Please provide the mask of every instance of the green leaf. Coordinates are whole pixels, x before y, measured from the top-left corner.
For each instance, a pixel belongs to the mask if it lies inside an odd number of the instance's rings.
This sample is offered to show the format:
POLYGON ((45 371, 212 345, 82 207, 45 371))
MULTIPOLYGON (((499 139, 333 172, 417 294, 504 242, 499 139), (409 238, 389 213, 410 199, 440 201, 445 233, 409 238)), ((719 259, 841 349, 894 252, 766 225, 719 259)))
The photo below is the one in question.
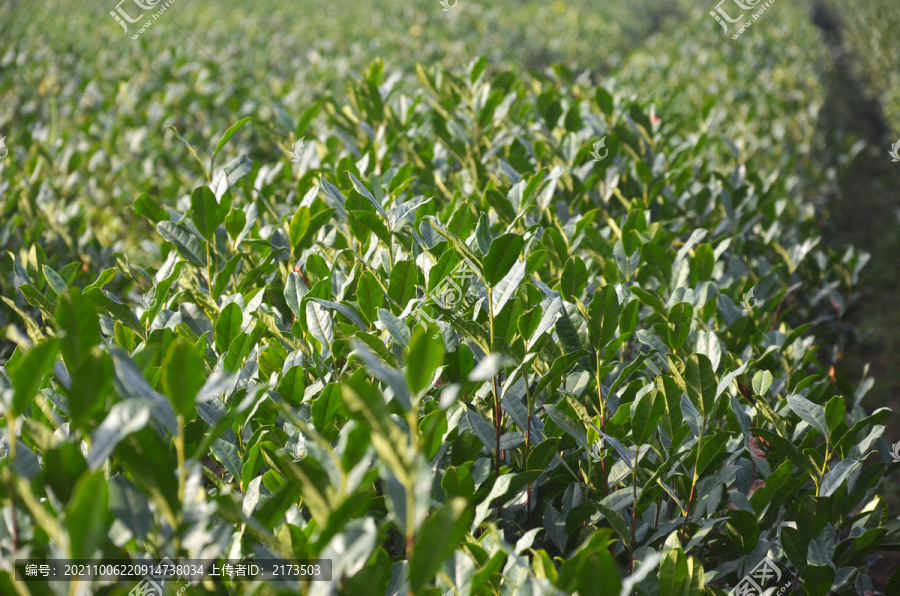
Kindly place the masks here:
POLYGON ((60 350, 67 367, 71 370, 79 367, 88 357, 92 349, 101 343, 100 326, 92 302, 85 298, 76 287, 61 294, 56 309, 55 318, 60 330, 60 350))
POLYGON ((387 214, 383 208, 373 195, 363 183, 355 177, 353 173, 348 171, 348 175, 355 190, 369 200, 384 220, 388 220, 387 214))
POLYGON ((410 564, 410 589, 412 593, 424 593, 425 586, 432 582, 439 568, 451 555, 467 534, 472 518, 472 509, 464 498, 457 497, 433 513, 423 524, 416 539, 413 555, 410 564))
POLYGON ((146 321, 148 324, 152 324, 156 317, 163 309, 167 302, 171 288, 177 281, 180 276, 185 261, 179 260, 175 265, 170 275, 161 281, 151 290, 152 294, 152 301, 150 307, 146 310, 142 316, 142 320, 146 321))
POLYGON ((691 329, 693 314, 693 309, 690 303, 684 302, 679 302, 670 309, 667 319, 668 323, 668 339, 669 347, 674 351, 678 351, 686 339, 691 329))
POLYGON ((672 262, 672 258, 667 254, 666 249, 652 242, 646 242, 641 247, 641 255, 648 268, 653 271, 655 277, 668 289, 670 289, 669 280, 671 276, 672 262))
POLYGON ((581 257, 573 256, 568 259, 565 265, 560 284, 562 296, 568 301, 573 302, 579 298, 587 283, 588 279, 587 267, 581 257))
POLYGON ((659 573, 659 596, 699 596, 703 594, 704 578, 704 570, 698 559, 693 557, 687 558, 679 547, 668 551, 660 564, 659 573))
POLYGON ((758 428, 754 428, 750 431, 772 444, 776 452, 786 456, 796 465, 803 470, 818 484, 820 477, 820 473, 816 462, 800 452, 790 441, 767 429, 758 428))
POLYGON ((310 301, 306 303, 306 320, 309 333, 318 341, 325 346, 331 346, 334 340, 334 324, 332 318, 325 307, 316 302, 310 301))
POLYGON ((154 225, 169 218, 168 212, 146 193, 142 193, 133 203, 133 208, 136 214, 148 218, 154 225))
POLYGON ((206 263, 205 258, 205 254, 197 238, 185 226, 168 221, 164 221, 157 224, 157 229, 160 234, 165 240, 173 243, 176 247, 181 255, 196 266, 205 267, 206 263))
POLYGON ((299 274, 295 272, 290 272, 288 278, 284 292, 284 298, 295 317, 300 317, 302 301, 304 297, 309 291, 299 274))
POLYGON ((375 234, 384 245, 389 248, 391 247, 391 233, 383 222, 376 214, 360 210, 348 211, 348 215, 354 219, 361 225, 375 234))
POLYGON ((197 229, 207 241, 213 236, 217 227, 223 223, 231 203, 220 205, 211 189, 207 185, 195 188, 191 195, 191 218, 197 229))
MULTIPOLYGON (((476 266, 475 274, 484 280, 483 273, 483 266, 481 260, 459 237, 446 229, 433 217, 428 220, 433 230, 448 239, 456 252, 459 256, 468 259, 472 264, 476 266)), ((466 211, 460 210, 453 217, 466 211)))
POLYGON ((214 163, 217 155, 225 145, 234 135, 237 132, 247 123, 254 118, 249 116, 241 119, 226 130, 217 144, 211 158, 210 167, 211 172, 214 168, 214 163))
POLYGON ((342 384, 342 394, 344 401, 354 417, 369 434, 372 445, 381 460, 394 474, 403 485, 408 483, 406 447, 409 441, 390 416, 382 394, 364 383, 351 380, 342 384))
POLYGON ((621 309, 614 286, 606 285, 596 290, 589 307, 589 326, 590 340, 594 349, 599 351, 604 349, 615 336, 618 326, 621 309))
POLYGON ((825 437, 829 436, 828 426, 825 414, 825 410, 822 406, 818 405, 799 395, 794 395, 788 396, 787 400, 792 410, 803 420, 809 424, 823 436, 825 437))
POLYGON ((58 273, 47 265, 43 265, 42 268, 43 273, 48 283, 56 294, 59 295, 66 291, 67 285, 64 280, 60 277, 58 273))
POLYGON ((356 289, 356 297, 360 310, 368 322, 373 323, 377 320, 377 311, 383 305, 385 296, 383 289, 372 272, 364 271, 360 276, 356 289))
POLYGON ((187 140, 183 138, 174 126, 170 126, 169 129, 172 130, 178 140, 187 147, 189 151, 201 166, 208 180, 210 179, 209 169, 207 169, 205 164, 194 147, 187 140))
POLYGON ((108 541, 107 531, 112 521, 112 515, 108 508, 108 482, 102 470, 82 476, 75 487, 75 495, 71 501, 64 517, 66 527, 68 531, 71 557, 81 559, 91 558, 104 551, 108 541))
POLYGON ((641 396, 637 401, 633 409, 634 413, 632 420, 632 433, 636 445, 644 445, 653 434, 656 429, 658 423, 665 411, 665 403, 664 396, 655 390, 653 390, 641 396))
POLYGON ((426 328, 418 326, 412 336, 407 356, 407 369, 406 374, 412 394, 418 394, 429 386, 438 367, 443 363, 444 355, 444 343, 442 338, 435 327, 431 326, 426 328))
POLYGON ((294 406, 299 406, 303 399, 306 387, 303 368, 299 366, 295 366, 288 369, 284 374, 278 386, 278 390, 282 397, 289 403, 294 406))
POLYGON ((773 382, 773 376, 771 372, 767 371, 759 371, 752 377, 752 387, 754 395, 758 397, 765 396, 768 390, 771 386, 773 382))
POLYGON ((808 596, 825 596, 830 593, 835 579, 835 571, 831 565, 808 565, 802 570, 800 575, 804 590, 808 596))
POLYGON ((716 396, 717 385, 711 363, 707 356, 700 354, 694 354, 685 362, 684 380, 686 387, 686 392, 702 416, 707 420, 712 413, 716 396))
POLYGON ((393 301, 397 303, 400 310, 404 310, 410 299, 416 296, 416 288, 419 283, 419 279, 420 275, 419 270, 413 260, 406 260, 396 263, 390 275, 388 289, 388 295, 393 301))
POLYGON ((489 217, 486 213, 482 213, 480 218, 476 227, 476 239, 479 249, 483 255, 488 254, 493 238, 490 227, 489 217))
POLYGON ((546 439, 530 450, 526 464, 526 471, 541 470, 545 470, 557 453, 559 443, 559 439, 550 437, 546 439))
POLYGON ((310 208, 302 206, 297 209, 290 222, 289 229, 289 240, 294 253, 298 252, 305 237, 310 228, 311 216, 310 208))
POLYGON ((140 322, 128 306, 120 302, 111 294, 104 290, 95 288, 90 290, 86 289, 83 294, 85 297, 92 301, 94 305, 107 311, 116 319, 136 333, 140 337, 144 339, 145 335, 144 330, 141 326, 140 322))
POLYGON ((592 534, 572 557, 562 563, 557 584, 562 589, 569 594, 577 593, 581 596, 618 596, 622 590, 621 574, 615 560, 608 549, 607 543, 611 542, 609 529, 602 529, 592 534))
POLYGON ((215 326, 215 343, 216 349, 219 354, 224 354, 241 331, 243 316, 240 306, 237 303, 233 302, 227 305, 220 313, 215 326))
POLYGON ((504 277, 518 260, 524 244, 524 238, 519 234, 509 233, 494 239, 484 260, 483 267, 484 278, 487 284, 492 287, 504 277))
POLYGON ((161 381, 163 392, 170 400, 176 413, 187 419, 193 418, 196 395, 205 382, 204 375, 204 362, 202 357, 191 343, 182 338, 177 338, 170 345, 163 360, 161 368, 161 381))
POLYGON ((60 347, 58 339, 49 339, 36 345, 13 363, 7 363, 9 370, 13 393, 11 409, 14 416, 18 416, 24 413, 31 403, 43 383, 45 377, 52 367, 60 347))

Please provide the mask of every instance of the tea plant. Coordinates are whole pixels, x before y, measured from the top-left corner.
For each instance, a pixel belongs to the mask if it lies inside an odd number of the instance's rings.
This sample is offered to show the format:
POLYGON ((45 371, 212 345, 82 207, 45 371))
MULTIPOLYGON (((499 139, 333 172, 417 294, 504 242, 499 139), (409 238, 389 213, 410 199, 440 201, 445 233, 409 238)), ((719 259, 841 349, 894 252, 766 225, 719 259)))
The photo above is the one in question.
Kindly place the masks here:
MULTIPOLYGON (((537 95, 512 72, 487 80, 482 59, 461 74, 420 68, 422 88, 402 119, 394 108, 399 98, 379 91, 383 67, 376 62, 366 75, 370 81, 335 125, 357 156, 319 145, 317 170, 300 175, 297 194, 276 197, 270 190, 277 173, 243 155, 216 169, 216 157, 231 139, 257 125, 246 118, 227 130, 209 153, 184 145, 212 179, 174 209, 142 194, 133 207, 158 230, 163 265, 149 272, 124 258, 82 288, 74 284, 75 266, 54 271, 37 252, 13 271, 27 306, 3 298, 25 328, 2 376, 12 465, 2 467, 11 517, 5 542, 36 557, 67 553, 74 558, 128 556, 329 558, 335 565, 331 584, 311 583, 309 593, 495 593, 534 589, 543 593, 725 593, 767 555, 785 570, 786 582, 811 594, 870 590, 865 557, 893 541, 883 498, 875 494, 887 464, 862 462, 875 450, 888 410, 868 414, 859 406, 866 388, 843 387, 821 369, 811 322, 842 306, 864 261, 853 251, 821 250, 811 228, 786 226, 777 186, 741 166, 726 175, 705 164, 704 142, 687 142, 677 126, 601 87, 570 102, 549 89, 537 95), (589 159, 594 124, 616 141, 605 161, 589 159), (106 289, 130 283, 145 294, 140 306, 106 289), (380 130, 377 142, 362 130, 380 130)), ((4 590, 22 589, 6 572, 4 590)))
MULTIPOLYGON (((78 74, 60 102, 69 114, 78 93, 87 116, 43 129, 40 102, 23 96, 15 106, 38 145, 60 133, 61 156, 16 146, 10 155, 28 176, 3 168, 0 320, 7 328, 0 373, 6 443, 0 449, 0 589, 4 594, 75 593, 74 583, 16 581, 12 559, 331 559, 332 581, 290 586, 203 580, 186 593, 433 594, 727 594, 767 559, 781 580, 765 587, 812 595, 872 593, 878 551, 898 549, 898 527, 882 495, 890 458, 882 436, 889 409, 869 412, 862 402, 873 380, 851 385, 833 368, 848 331, 842 317, 853 302, 868 254, 821 239, 821 199, 833 191, 835 174, 808 157, 826 146, 814 131, 821 91, 811 62, 777 30, 754 27, 736 44, 703 48, 664 95, 653 93, 717 26, 705 13, 687 29, 660 16, 661 34, 625 58, 603 46, 590 51, 618 76, 601 79, 568 63, 530 74, 485 57, 444 67, 416 63, 403 78, 355 48, 352 60, 371 62, 342 96, 332 92, 343 72, 327 42, 317 41, 322 73, 254 57, 235 61, 236 82, 273 70, 272 109, 251 110, 239 86, 214 79, 217 65, 175 44, 154 55, 102 53, 95 66, 118 82, 115 98, 78 74), (335 76, 311 90, 287 91, 287 80, 335 76), (306 149, 296 164, 290 149, 302 137, 306 149), (802 63, 787 79, 784 55, 802 63), (752 76, 755 93, 735 91, 752 76), (139 159, 103 160, 122 151, 139 159)), ((276 48, 293 48, 296 40, 270 33, 285 7, 240 21, 241 36, 209 25, 207 36, 236 59, 263 36, 276 48)), ((535 35, 535 23, 574 15, 556 3, 515 15, 508 43, 535 35)), ((609 47, 626 48, 647 23, 614 6, 609 47)), ((42 81, 52 41, 37 54, 17 53, 42 81)), ((533 49, 529 65, 576 52, 549 44, 533 49)), ((794 39, 813 44, 810 25, 791 24, 794 39)), ((132 586, 94 583, 96 593, 125 594, 132 586)), ((141 44, 170 40, 157 23, 141 44)), ((830 146, 839 163, 860 149, 830 146)), ((424 46, 437 55, 446 39, 424 46)))

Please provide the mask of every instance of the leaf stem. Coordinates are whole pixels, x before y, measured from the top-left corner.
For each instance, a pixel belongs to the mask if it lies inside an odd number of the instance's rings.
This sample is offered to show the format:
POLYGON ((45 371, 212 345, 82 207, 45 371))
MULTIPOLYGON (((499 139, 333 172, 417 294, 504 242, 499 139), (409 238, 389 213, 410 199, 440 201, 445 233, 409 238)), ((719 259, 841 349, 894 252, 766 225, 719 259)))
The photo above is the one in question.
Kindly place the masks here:
MULTIPOLYGON (((502 432, 502 413, 498 388, 498 378, 495 374, 492 379, 492 383, 494 402, 495 444, 495 474, 498 481, 500 477, 501 465, 500 439, 502 432)), ((492 295, 492 288, 489 284, 487 287, 489 311, 490 335, 490 351, 494 354, 494 313, 492 295)), ((502 524, 502 502, 498 498, 497 509, 498 523, 502 524)))
MULTIPOLYGON (((601 432, 605 432, 605 407, 602 394, 601 376, 600 369, 600 351, 596 350, 596 378, 600 415, 600 428, 601 432)), ((607 477, 605 460, 602 456, 602 449, 601 452, 601 486, 604 499, 608 495, 607 477)))
MULTIPOLYGON (((527 370, 524 374, 525 380, 525 385, 527 404, 527 427, 525 437, 525 461, 527 470, 527 463, 530 453, 531 420, 533 408, 533 404, 527 370)), ((531 508, 532 482, 527 485, 526 502, 526 524, 529 530, 531 528, 530 514, 531 508)))
POLYGON ((415 541, 415 495, 417 470, 416 466, 418 459, 418 412, 419 402, 418 398, 413 398, 411 407, 407 416, 410 432, 409 442, 410 466, 406 489, 406 557, 408 561, 412 560, 415 541))
MULTIPOLYGON (((183 415, 179 414, 176 418, 177 424, 176 436, 174 441, 175 443, 178 472, 178 501, 183 504, 185 491, 186 477, 184 450, 185 435, 184 434, 184 427, 185 421, 183 415)), ((178 527, 175 530, 175 541, 176 555, 178 555, 180 550, 180 540, 178 536, 178 527)), ((179 514, 179 526, 183 515, 183 509, 179 514)))
POLYGON ((683 522, 681 533, 681 542, 683 547, 685 537, 686 525, 690 515, 697 481, 699 478, 697 471, 697 465, 699 464, 701 453, 702 441, 704 434, 703 432, 707 421, 704 419, 703 424, 703 428, 700 429, 700 434, 698 438, 697 455, 693 476, 691 490, 685 513, 685 518, 683 522))
POLYGON ((11 515, 11 525, 13 553, 17 553, 19 546, 19 530, 16 512, 15 485, 15 473, 16 451, 17 442, 16 438, 15 417, 12 412, 8 409, 6 415, 8 426, 9 460, 8 477, 10 481, 10 491, 9 491, 11 515))

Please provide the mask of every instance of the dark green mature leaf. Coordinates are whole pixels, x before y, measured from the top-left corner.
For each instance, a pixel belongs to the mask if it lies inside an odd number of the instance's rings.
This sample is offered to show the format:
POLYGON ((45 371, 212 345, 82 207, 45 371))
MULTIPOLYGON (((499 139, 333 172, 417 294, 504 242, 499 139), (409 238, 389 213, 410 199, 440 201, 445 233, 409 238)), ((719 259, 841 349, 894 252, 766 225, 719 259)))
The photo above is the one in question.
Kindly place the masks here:
POLYGON ((390 275, 390 281, 388 287, 388 296, 403 310, 411 299, 416 296, 416 289, 420 282, 420 272, 414 261, 410 260, 405 260, 396 263, 390 275))
POLYGON ((432 581, 437 571, 445 560, 451 556, 457 545, 465 536, 472 521, 473 511, 465 499, 457 497, 433 513, 423 524, 416 539, 413 556, 410 562, 410 587, 413 593, 421 593, 427 583, 432 581))
POLYGON ((658 423, 665 411, 665 403, 664 396, 655 390, 642 395, 637 402, 634 408, 634 415, 632 421, 632 434, 636 445, 642 445, 651 437, 656 429, 658 423))
POLYGON ((622 580, 615 560, 608 550, 607 545, 610 541, 610 530, 603 529, 594 533, 569 560, 564 561, 560 570, 558 586, 570 593, 577 591, 579 595, 592 596, 618 595, 622 588, 622 580))
POLYGON ((348 211, 348 215, 365 228, 369 230, 387 247, 391 247, 391 234, 385 224, 376 214, 360 210, 348 211))
POLYGON ((368 322, 373 323, 377 320, 377 311, 384 304, 385 294, 383 289, 376 279, 373 273, 366 271, 361 274, 356 289, 357 304, 368 322))
POLYGON ((679 547, 668 551, 660 565, 659 572, 659 596, 699 596, 703 593, 704 579, 704 570, 698 559, 694 557, 688 558, 679 547))
POLYGON ((594 350, 603 350, 615 336, 619 321, 621 310, 615 288, 609 284, 597 289, 589 306, 589 318, 590 340, 594 350))
POLYGON ((802 584, 805 591, 809 596, 824 596, 830 593, 835 579, 835 570, 830 565, 807 565, 801 573, 802 584))
POLYGON ((14 363, 8 364, 13 391, 11 410, 14 416, 19 416, 28 408, 44 381, 45 377, 50 370, 60 349, 59 339, 49 339, 37 344, 14 363))
POLYGON ((488 254, 491 244, 493 240, 493 236, 491 232, 489 219, 487 213, 482 213, 480 218, 476 227, 476 240, 482 255, 488 254))
POLYGON ((686 392, 698 410, 704 418, 708 418, 712 413, 715 401, 717 388, 715 376, 709 358, 702 354, 693 354, 685 363, 684 379, 686 386, 686 392))
POLYGON ((568 301, 573 302, 579 298, 587 283, 588 279, 588 273, 587 268, 583 260, 577 256, 573 256, 568 259, 565 265, 560 284, 562 296, 568 301))
POLYGON ((679 302, 672 307, 669 311, 667 319, 668 323, 668 342, 669 346, 672 350, 677 352, 686 340, 691 329, 693 314, 693 309, 689 303, 685 302, 679 302))
POLYGON ((74 558, 91 558, 102 552, 107 543, 107 531, 112 521, 112 516, 108 508, 108 483, 103 471, 97 471, 83 476, 76 485, 73 498, 67 509, 65 517, 65 525, 68 531, 71 553, 74 558))
POLYGON ((205 267, 205 254, 197 238, 185 226, 168 221, 164 221, 157 224, 157 229, 162 237, 167 241, 172 242, 176 247, 181 255, 196 266, 205 267))
POLYGON ((487 254, 484 259, 483 270, 486 283, 490 286, 496 285, 509 271, 519 258, 524 244, 524 240, 521 235, 509 233, 494 239, 487 254))
POLYGON ((215 232, 216 228, 223 223, 230 207, 230 201, 226 202, 224 198, 221 206, 212 190, 207 186, 202 186, 195 189, 191 195, 191 218, 197 229, 204 238, 209 240, 215 232))
POLYGON ((100 344, 101 339, 99 323, 92 303, 83 297, 79 289, 71 289, 60 295, 56 310, 55 317, 60 330, 60 350, 67 366, 71 369, 79 367, 87 358, 93 348, 100 344))
POLYGON ((406 450, 404 444, 403 434, 390 417, 380 392, 374 391, 362 384, 348 381, 342 385, 343 398, 348 407, 358 421, 370 434, 372 444, 379 456, 403 484, 408 479, 406 450))
POLYGON ((240 306, 236 303, 232 302, 225 307, 220 313, 215 326, 215 343, 217 352, 224 354, 228 349, 231 344, 241 331, 243 316, 240 306))
POLYGON ((296 253, 300 248, 310 227, 311 217, 311 213, 309 208, 305 206, 300 206, 290 220, 289 229, 289 239, 292 248, 296 253))
POLYGON ((116 319, 136 333, 140 337, 143 339, 145 335, 145 331, 141 326, 140 322, 129 307, 116 299, 113 295, 106 291, 98 288, 87 290, 82 295, 92 301, 96 307, 101 308, 107 311, 116 319))
POLYGON ((161 370, 161 383, 164 394, 169 398, 176 413, 188 419, 192 418, 194 413, 194 401, 198 392, 205 382, 203 358, 192 344, 183 338, 177 338, 169 347, 163 360, 161 370))
POLYGON ((809 424, 823 436, 829 436, 829 432, 825 414, 825 409, 821 406, 812 402, 800 395, 795 395, 788 396, 787 400, 792 410, 802 419, 809 424))
POLYGON ((133 209, 137 214, 145 217, 155 224, 168 219, 168 214, 165 209, 158 204, 158 202, 153 199, 146 193, 142 193, 133 203, 133 209))
POLYGON ((774 446, 775 451, 787 457, 796 465, 808 474, 814 481, 818 482, 820 477, 819 469, 816 462, 800 452, 791 442, 777 434, 767 429, 755 428, 750 430, 774 446))

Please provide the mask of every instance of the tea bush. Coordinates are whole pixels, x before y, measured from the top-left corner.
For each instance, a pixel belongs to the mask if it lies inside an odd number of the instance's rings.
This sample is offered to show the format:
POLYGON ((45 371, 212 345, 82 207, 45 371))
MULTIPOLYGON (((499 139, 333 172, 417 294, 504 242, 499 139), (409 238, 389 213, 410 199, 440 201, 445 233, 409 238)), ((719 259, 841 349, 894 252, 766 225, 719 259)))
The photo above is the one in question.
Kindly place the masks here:
MULTIPOLYGON (((63 593, 71 585, 15 582, 10 558, 186 559, 237 558, 332 559, 333 580, 303 586, 308 594, 726 594, 767 557, 779 568, 780 587, 812 595, 871 593, 875 551, 898 548, 898 525, 879 492, 890 461, 882 436, 888 409, 869 412, 861 404, 872 380, 851 386, 831 368, 867 255, 821 239, 817 198, 830 192, 835 176, 810 162, 818 87, 811 66, 791 76, 775 61, 785 37, 756 28, 730 49, 699 49, 687 75, 665 95, 636 94, 638 77, 658 88, 681 59, 657 48, 686 43, 695 33, 662 23, 675 37, 659 36, 624 61, 618 77, 601 80, 564 65, 529 74, 479 58, 451 68, 418 64, 413 79, 391 76, 380 58, 370 63, 343 99, 320 90, 297 117, 291 106, 214 127, 223 114, 199 110, 221 104, 240 116, 251 112, 234 82, 206 81, 216 64, 199 65, 175 48, 117 87, 120 112, 108 116, 108 91, 84 96, 86 115, 58 126, 74 138, 104 132, 90 149, 70 147, 55 159, 37 150, 14 152, 32 177, 7 178, 1 194, 9 255, 0 284, 9 350, 0 374, 9 456, 2 463, 2 592, 63 593), (133 163, 106 156, 147 141, 167 148, 133 163), (126 200, 143 227, 107 216, 126 200), (145 190, 130 198, 116 188, 125 171, 145 190), (726 92, 750 72, 759 78, 753 93, 726 92), (151 127, 141 123, 154 96, 164 99, 151 127), (153 233, 113 244, 126 227, 153 233), (292 142, 307 139, 298 163, 289 162, 292 142), (80 185, 99 190, 95 203, 85 202, 80 185), (194 72, 190 85, 163 82, 194 72)), ((244 593, 249 583, 208 581, 188 587, 189 593, 244 593)), ((93 583, 97 593, 125 594, 131 586, 93 583)), ((35 142, 57 135, 33 118, 35 142)), ((271 584, 252 593, 295 593, 297 588, 271 584)), ((716 24, 696 25, 711 38, 716 24)), ((857 147, 831 148, 845 158, 857 147)))

